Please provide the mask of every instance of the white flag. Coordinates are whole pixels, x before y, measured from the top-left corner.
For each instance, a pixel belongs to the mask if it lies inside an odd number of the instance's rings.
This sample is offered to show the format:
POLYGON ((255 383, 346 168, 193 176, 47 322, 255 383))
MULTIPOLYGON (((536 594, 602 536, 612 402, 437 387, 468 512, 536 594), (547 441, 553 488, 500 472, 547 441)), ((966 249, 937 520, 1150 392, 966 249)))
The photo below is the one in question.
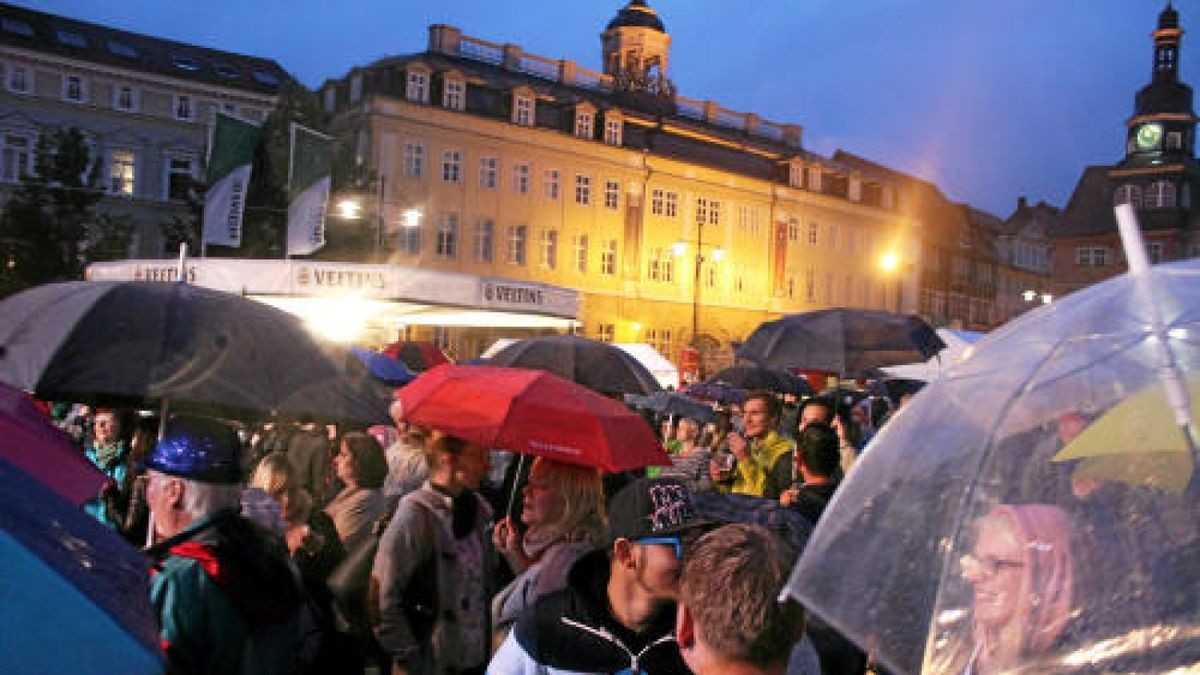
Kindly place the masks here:
POLYGON ((261 135, 261 129, 253 124, 218 112, 214 125, 208 161, 207 180, 208 188, 205 194, 203 213, 202 244, 213 244, 234 247, 240 247, 245 202, 250 178, 254 152, 261 135))
POLYGON ((289 197, 287 239, 287 255, 307 255, 323 247, 325 243, 325 217, 331 186, 333 139, 293 123, 291 129, 291 158, 289 170, 289 197))

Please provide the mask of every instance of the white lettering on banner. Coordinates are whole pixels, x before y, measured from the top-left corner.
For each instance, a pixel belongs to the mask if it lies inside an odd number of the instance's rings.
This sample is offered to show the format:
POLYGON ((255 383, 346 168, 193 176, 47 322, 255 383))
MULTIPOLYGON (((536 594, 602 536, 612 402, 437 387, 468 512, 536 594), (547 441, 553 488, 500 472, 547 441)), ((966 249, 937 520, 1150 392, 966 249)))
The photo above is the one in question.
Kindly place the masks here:
POLYGON ((240 235, 242 215, 242 202, 244 189, 242 181, 234 174, 231 190, 227 220, 228 236, 234 240, 240 239, 240 235))
MULTIPOLYGON (((178 265, 148 266, 137 265, 133 270, 133 280, 138 281, 167 282, 174 282, 179 280, 179 272, 178 265)), ((188 266, 186 270, 187 283, 194 284, 197 278, 197 270, 195 266, 188 266)))
POLYGON ((541 306, 545 304, 545 298, 542 290, 525 287, 483 282, 483 294, 486 302, 498 302, 510 304, 517 304, 541 306))
POLYGON ((697 517, 689 497, 683 486, 674 484, 649 485, 649 494, 654 510, 647 518, 651 521, 651 530, 657 532, 671 528, 676 528, 697 517))
POLYGON ((300 267, 297 272, 297 281, 299 285, 310 285, 323 287, 352 288, 358 289, 363 288, 384 289, 386 285, 386 277, 383 272, 373 271, 356 271, 324 268, 316 268, 300 267))
POLYGON ((562 454, 573 455, 578 455, 582 454, 582 450, 574 447, 545 442, 534 439, 528 441, 529 447, 536 450, 551 451, 562 454))

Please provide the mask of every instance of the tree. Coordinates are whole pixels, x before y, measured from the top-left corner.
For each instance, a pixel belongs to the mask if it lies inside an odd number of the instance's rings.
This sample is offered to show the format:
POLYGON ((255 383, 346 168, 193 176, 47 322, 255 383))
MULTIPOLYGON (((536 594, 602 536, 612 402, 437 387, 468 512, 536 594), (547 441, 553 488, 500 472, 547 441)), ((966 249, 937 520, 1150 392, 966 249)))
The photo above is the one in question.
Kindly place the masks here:
POLYGON ((29 286, 55 281, 80 278, 89 252, 89 229, 94 223, 93 209, 104 193, 97 187, 100 172, 78 128, 52 130, 40 135, 36 148, 36 158, 33 173, 24 175, 0 216, 0 295, 5 295, 29 286))

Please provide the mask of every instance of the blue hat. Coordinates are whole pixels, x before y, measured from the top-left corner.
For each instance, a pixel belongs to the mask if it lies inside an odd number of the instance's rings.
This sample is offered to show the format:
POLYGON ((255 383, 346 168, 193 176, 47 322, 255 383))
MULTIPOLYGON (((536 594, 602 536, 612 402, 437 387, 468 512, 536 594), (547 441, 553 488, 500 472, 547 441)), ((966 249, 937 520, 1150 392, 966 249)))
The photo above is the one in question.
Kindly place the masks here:
POLYGON ((143 464, 145 468, 186 479, 207 483, 226 484, 238 484, 242 478, 240 458, 241 446, 235 430, 225 424, 212 420, 197 418, 179 417, 168 422, 163 435, 143 464))

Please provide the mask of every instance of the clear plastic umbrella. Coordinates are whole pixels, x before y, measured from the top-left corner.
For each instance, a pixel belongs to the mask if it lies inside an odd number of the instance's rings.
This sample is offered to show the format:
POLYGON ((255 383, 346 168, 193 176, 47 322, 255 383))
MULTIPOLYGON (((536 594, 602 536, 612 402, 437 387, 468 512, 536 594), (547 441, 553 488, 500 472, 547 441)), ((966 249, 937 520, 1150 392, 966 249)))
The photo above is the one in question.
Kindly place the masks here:
POLYGON ((1117 277, 1029 313, 981 340, 972 355, 929 386, 873 439, 828 508, 785 589, 895 672, 963 673, 1016 672, 1200 672, 1200 527, 1196 518, 1195 433, 1187 384, 1200 370, 1200 261, 1193 260, 1117 277), (1112 434, 1109 441, 1090 439, 1086 450, 1063 454, 1063 449, 1092 424, 1129 426, 1135 433, 1112 434), (1160 436, 1175 434, 1173 470, 1187 472, 1171 490, 1163 486, 1160 436), (1153 418, 1129 413, 1145 407, 1121 403, 1157 390, 1164 412, 1153 418))

